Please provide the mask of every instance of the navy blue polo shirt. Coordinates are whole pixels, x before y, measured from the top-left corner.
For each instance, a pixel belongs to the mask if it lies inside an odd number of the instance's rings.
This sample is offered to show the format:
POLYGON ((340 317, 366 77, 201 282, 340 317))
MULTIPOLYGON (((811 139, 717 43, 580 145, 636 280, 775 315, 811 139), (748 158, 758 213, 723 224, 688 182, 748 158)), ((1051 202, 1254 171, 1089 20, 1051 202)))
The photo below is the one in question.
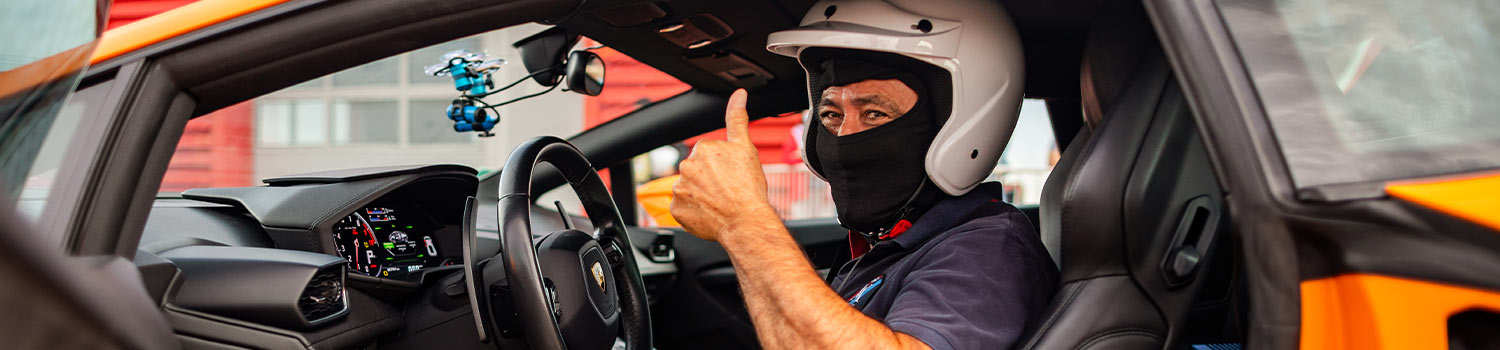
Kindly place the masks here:
POLYGON ((1039 317, 1059 283, 1058 271, 1026 216, 1013 206, 1000 200, 1001 186, 997 183, 985 183, 963 196, 944 199, 918 219, 910 229, 893 238, 877 243, 865 254, 843 265, 831 285, 845 300, 868 316, 881 321, 892 329, 915 337, 934 349, 1003 349, 1012 347, 1026 328, 1039 317))

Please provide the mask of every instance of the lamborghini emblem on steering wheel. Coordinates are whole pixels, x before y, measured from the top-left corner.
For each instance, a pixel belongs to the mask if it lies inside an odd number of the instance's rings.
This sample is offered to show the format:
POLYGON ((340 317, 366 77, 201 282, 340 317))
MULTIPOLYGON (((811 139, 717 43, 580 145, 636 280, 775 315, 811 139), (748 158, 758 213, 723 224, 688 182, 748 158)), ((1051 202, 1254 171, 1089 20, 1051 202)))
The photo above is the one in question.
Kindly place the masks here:
POLYGON ((597 284, 602 291, 606 291, 605 282, 605 277, 604 272, 602 266, 599 262, 594 262, 591 268, 593 276, 597 284))

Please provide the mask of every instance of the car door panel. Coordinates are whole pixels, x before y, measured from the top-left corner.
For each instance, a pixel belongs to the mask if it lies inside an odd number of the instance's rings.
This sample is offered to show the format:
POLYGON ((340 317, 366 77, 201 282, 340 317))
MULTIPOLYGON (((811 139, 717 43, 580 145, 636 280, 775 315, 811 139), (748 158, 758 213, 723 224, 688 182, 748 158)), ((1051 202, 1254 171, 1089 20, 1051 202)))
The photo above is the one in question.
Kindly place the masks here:
MULTIPOLYGON (((727 253, 718 243, 706 241, 674 227, 675 234, 674 240, 679 274, 672 286, 653 307, 652 313, 658 349, 752 349, 759 348, 751 321, 740 294, 734 269, 727 253)), ((832 218, 793 220, 784 223, 794 239, 803 249, 816 269, 826 269, 832 265, 837 255, 847 247, 847 232, 832 218)))

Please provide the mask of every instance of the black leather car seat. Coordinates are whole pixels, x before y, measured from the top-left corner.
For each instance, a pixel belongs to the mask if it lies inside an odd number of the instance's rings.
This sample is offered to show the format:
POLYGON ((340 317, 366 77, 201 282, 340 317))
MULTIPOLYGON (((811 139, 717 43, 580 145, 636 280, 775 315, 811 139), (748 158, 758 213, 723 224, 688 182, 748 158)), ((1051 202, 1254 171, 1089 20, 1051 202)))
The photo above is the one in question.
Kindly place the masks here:
POLYGON ((1170 346, 1182 334, 1183 324, 1203 283, 1214 241, 1226 241, 1218 231, 1224 207, 1220 190, 1186 101, 1176 83, 1145 14, 1138 3, 1102 11, 1085 44, 1081 88, 1086 118, 1095 118, 1068 144, 1042 190, 1039 227, 1045 244, 1061 269, 1061 285, 1040 321, 1029 330, 1018 347, 1028 349, 1158 349, 1170 346))

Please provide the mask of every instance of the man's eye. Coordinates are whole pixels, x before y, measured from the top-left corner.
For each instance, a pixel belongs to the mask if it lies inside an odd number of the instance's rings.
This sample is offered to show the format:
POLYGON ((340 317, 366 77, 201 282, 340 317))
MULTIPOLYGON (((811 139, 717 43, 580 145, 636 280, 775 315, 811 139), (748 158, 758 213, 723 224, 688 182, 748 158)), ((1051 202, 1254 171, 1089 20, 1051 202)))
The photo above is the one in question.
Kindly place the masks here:
POLYGON ((838 112, 830 111, 826 111, 819 114, 820 118, 826 123, 835 120, 843 118, 838 112))
POLYGON ((866 119, 874 120, 882 118, 887 118, 890 116, 884 112, 876 111, 870 111, 865 114, 866 119))
POLYGON ((819 114, 819 123, 823 125, 828 130, 836 132, 836 130, 842 123, 842 117, 839 113, 831 111, 826 111, 819 114))

